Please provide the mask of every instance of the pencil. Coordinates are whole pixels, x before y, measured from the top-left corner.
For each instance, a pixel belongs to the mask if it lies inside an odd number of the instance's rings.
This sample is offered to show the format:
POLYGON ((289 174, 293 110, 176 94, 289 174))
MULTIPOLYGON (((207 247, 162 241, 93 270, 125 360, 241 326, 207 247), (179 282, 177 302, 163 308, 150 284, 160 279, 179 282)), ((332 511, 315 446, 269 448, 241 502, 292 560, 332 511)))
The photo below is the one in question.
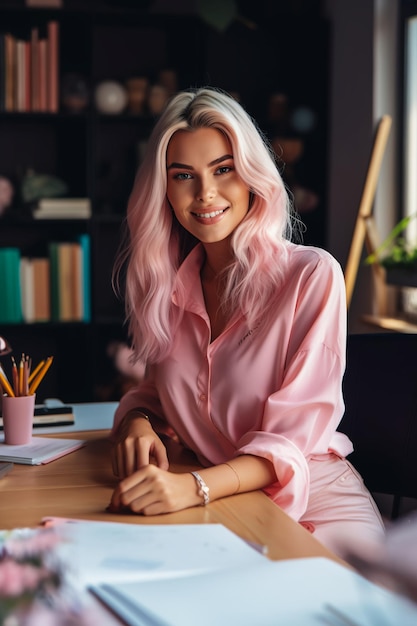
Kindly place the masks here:
POLYGON ((14 358, 15 357, 11 357, 12 361, 12 365, 13 387, 15 395, 18 396, 19 394, 19 382, 17 366, 16 362, 14 358))
POLYGON ((29 395, 32 395, 36 390, 43 379, 52 362, 53 358, 54 357, 50 356, 46 360, 42 368, 39 372, 35 379, 34 379, 30 385, 29 390, 29 395))
POLYGON ((29 392, 29 386, 28 382, 29 372, 29 357, 27 356, 26 355, 24 363, 23 382, 23 395, 27 396, 29 392))
POLYGON ((7 395, 11 397, 15 397, 15 394, 11 386, 8 381, 3 369, 2 369, 0 365, 0 382, 7 395))
POLYGON ((43 366, 45 362, 44 358, 43 360, 40 361, 36 367, 31 373, 28 380, 29 384, 33 381, 35 377, 43 366))
POLYGON ((16 395, 23 396, 24 394, 24 354, 22 354, 19 366, 19 381, 18 394, 16 395))

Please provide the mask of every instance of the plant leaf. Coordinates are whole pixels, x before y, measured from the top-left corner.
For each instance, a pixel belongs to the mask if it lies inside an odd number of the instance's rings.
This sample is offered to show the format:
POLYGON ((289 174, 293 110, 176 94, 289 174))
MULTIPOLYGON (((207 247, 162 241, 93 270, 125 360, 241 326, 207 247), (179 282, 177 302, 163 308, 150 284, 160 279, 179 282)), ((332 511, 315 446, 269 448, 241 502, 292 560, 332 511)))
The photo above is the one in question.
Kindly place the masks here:
POLYGON ((367 256, 365 260, 365 264, 369 265, 374 263, 378 261, 381 253, 388 248, 391 243, 406 229, 409 223, 417 214, 413 214, 405 217, 396 224, 387 237, 377 249, 372 254, 367 256))

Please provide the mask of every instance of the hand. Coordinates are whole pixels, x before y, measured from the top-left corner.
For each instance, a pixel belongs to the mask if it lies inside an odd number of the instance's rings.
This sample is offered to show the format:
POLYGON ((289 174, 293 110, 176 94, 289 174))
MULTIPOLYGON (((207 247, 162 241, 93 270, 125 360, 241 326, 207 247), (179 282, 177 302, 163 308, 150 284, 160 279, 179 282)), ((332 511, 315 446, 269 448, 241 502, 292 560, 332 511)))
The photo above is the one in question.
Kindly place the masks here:
POLYGON ((139 416, 135 417, 126 416, 126 419, 120 425, 112 451, 112 461, 114 474, 120 478, 125 478, 133 473, 140 468, 149 465, 152 461, 159 467, 164 470, 168 470, 169 464, 166 449, 161 440, 155 432, 149 422, 144 418, 139 416))
POLYGON ((113 494, 108 510, 114 513, 120 512, 126 507, 133 512, 148 515, 154 515, 172 512, 201 504, 201 498, 198 494, 194 477, 189 473, 175 474, 152 465, 147 465, 120 482, 113 494))

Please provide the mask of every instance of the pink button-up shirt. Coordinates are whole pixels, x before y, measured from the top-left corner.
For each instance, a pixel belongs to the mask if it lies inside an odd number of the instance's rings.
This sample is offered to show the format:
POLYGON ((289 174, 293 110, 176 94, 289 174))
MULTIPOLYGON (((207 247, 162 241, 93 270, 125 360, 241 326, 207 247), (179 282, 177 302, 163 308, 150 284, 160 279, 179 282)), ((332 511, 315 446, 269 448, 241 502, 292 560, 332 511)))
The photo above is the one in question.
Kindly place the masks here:
MULTIPOLYGON (((285 243, 289 253, 282 258, 284 277, 283 286, 276 292, 274 305, 267 314, 266 322, 249 327, 244 315, 235 315, 220 336, 210 342, 210 324, 204 302, 200 276, 203 254, 201 245, 194 249, 179 269, 182 282, 189 287, 183 319, 176 333, 171 353, 160 363, 149 366, 144 382, 123 397, 115 415, 115 428, 125 413, 135 407, 147 408, 170 425, 185 445, 194 451, 204 466, 220 464, 238 455, 249 454, 267 458, 273 463, 278 481, 265 489, 266 493, 295 519, 299 519, 306 510, 309 492, 309 457, 333 452, 344 457, 352 451, 352 445, 346 436, 335 431, 344 413, 341 384, 345 366, 346 311, 344 278, 340 266, 330 254, 321 249, 285 243)), ((176 307, 176 295, 174 291, 172 304, 176 307)))

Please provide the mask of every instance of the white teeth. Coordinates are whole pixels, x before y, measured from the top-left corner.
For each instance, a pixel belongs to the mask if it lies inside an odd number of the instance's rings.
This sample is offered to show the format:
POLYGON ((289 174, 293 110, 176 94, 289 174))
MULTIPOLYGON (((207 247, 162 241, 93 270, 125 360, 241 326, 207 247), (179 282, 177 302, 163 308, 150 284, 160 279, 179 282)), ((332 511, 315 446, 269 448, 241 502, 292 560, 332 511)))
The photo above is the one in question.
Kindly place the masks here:
POLYGON ((208 213, 196 213, 196 216, 200 218, 211 218, 221 214, 225 211, 223 210, 217 210, 219 211, 215 211, 208 213))

